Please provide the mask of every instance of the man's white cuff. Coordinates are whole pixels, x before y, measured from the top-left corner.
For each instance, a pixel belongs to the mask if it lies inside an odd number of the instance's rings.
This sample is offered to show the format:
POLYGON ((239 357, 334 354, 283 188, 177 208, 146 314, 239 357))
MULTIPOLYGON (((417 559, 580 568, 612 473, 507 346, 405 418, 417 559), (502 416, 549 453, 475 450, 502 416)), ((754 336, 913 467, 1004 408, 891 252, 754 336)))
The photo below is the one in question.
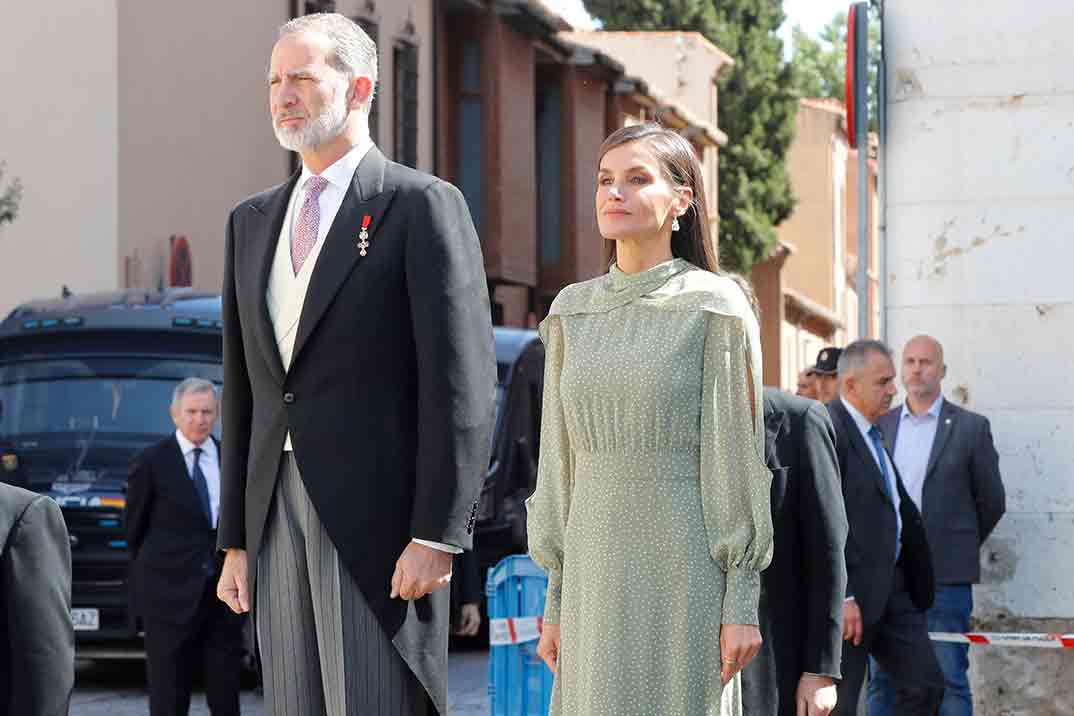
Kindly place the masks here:
POLYGON ((411 538, 413 542, 435 549, 453 554, 459 554, 463 552, 461 548, 451 545, 443 543, 415 538, 411 538))

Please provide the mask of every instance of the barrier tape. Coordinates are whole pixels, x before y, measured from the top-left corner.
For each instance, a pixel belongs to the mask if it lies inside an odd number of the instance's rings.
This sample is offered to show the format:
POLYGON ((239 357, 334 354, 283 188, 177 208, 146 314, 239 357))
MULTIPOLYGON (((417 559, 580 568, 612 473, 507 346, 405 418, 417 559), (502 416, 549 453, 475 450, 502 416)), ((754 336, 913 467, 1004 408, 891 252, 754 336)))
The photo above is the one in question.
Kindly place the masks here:
POLYGON ((489 619, 489 634, 491 646, 501 646, 517 644, 539 640, 543 624, 543 617, 520 617, 516 618, 505 618, 489 619))
POLYGON ((932 632, 929 637, 934 641, 975 645, 1027 647, 1058 649, 1074 649, 1074 634, 1013 633, 958 633, 932 632))
MULTIPOLYGON (((1057 649, 1074 649, 1074 634, 1014 633, 963 633, 931 632, 930 637, 933 641, 977 645, 1027 647, 1057 649)), ((519 617, 490 619, 490 646, 514 645, 539 640, 544 620, 540 617, 519 617)))

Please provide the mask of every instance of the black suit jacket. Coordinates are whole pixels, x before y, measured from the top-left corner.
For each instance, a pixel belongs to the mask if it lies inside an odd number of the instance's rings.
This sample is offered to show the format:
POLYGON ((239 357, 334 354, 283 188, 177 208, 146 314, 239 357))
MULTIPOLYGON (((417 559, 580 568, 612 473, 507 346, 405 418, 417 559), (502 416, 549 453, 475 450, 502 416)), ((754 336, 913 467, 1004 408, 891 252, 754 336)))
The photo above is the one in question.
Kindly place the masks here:
MULTIPOLYGON (((977 583, 980 578, 979 548, 1005 512, 1005 492, 999 469, 999 461, 987 418, 958 406, 945 399, 942 404, 936 434, 929 458, 923 487, 921 511, 930 544, 937 583, 958 584, 977 583)), ((902 411, 901 405, 879 420, 889 450, 894 454, 902 411)))
MULTIPOLYGON (((866 629, 880 620, 893 587, 897 525, 895 514, 884 484, 884 480, 871 449, 865 442, 852 417, 840 399, 827 404, 837 436, 836 447, 843 484, 843 493, 849 529, 846 551, 846 563, 848 574, 848 595, 854 595, 862 614, 866 629)), ((906 492, 896 468, 896 483, 900 498, 900 512, 902 523, 900 563, 905 572, 908 593, 916 607, 927 610, 934 600, 935 582, 929 548, 920 514, 906 492)))
POLYGON ((66 716, 74 678, 74 634, 71 619, 71 562, 69 538, 61 511, 52 499, 14 486, 0 484, 0 542, 3 546, 0 555, 0 713, 40 716, 66 716))
POLYGON ((196 615, 207 585, 218 577, 219 559, 215 548, 216 532, 205 515, 178 442, 174 434, 141 452, 132 462, 128 483, 125 527, 131 561, 129 583, 131 616, 170 622, 179 625, 189 624, 196 615))
POLYGON ((742 671, 744 712, 755 716, 796 715, 795 693, 802 674, 807 672, 839 679, 842 643, 842 610, 847 578, 844 553, 848 529, 835 450, 835 434, 829 414, 821 403, 767 387, 764 392, 766 439, 766 461, 773 474, 771 497, 774 532, 774 554, 770 566, 763 572, 759 616, 764 643, 760 654, 742 671))
POLYGON ((283 369, 266 303, 269 274, 287 205, 299 173, 283 184, 242 202, 232 212, 228 226, 223 294, 225 399, 223 405, 224 450, 219 548, 246 548, 252 589, 256 591, 256 562, 286 433, 290 430, 295 459, 318 515, 383 628, 394 640, 442 712, 446 712, 446 648, 450 606, 446 589, 413 604, 388 598, 395 561, 413 537, 470 548, 478 492, 488 463, 493 418, 496 371, 487 284, 479 242, 463 195, 449 184, 386 159, 373 147, 361 162, 316 263, 297 330, 290 369, 283 369), (362 258, 355 243, 365 215, 370 216, 368 255, 362 258))

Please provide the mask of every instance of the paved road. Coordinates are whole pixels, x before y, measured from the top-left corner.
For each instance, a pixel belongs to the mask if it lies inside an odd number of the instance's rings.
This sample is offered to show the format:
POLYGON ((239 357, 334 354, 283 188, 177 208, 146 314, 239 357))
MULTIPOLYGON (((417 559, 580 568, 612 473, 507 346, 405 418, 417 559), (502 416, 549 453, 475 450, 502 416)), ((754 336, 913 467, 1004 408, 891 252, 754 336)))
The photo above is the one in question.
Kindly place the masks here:
MULTIPOLYGON (((74 716, 144 716, 148 711, 144 665, 138 661, 122 662, 79 662, 76 672, 76 685, 70 712, 74 716)), ((489 713, 487 690, 487 651, 453 651, 449 663, 449 697, 450 715, 471 716, 489 713)), ((263 713, 261 696, 252 689, 241 693, 242 716, 259 716, 263 713)), ((209 716, 203 693, 197 692, 193 698, 190 716, 209 716)))

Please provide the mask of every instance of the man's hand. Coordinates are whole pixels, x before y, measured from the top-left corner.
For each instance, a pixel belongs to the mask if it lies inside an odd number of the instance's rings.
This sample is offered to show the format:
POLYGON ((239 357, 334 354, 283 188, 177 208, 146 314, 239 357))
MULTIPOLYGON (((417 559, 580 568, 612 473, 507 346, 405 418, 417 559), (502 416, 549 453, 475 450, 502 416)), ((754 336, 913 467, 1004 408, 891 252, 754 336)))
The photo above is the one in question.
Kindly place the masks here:
POLYGON ((727 683, 753 659, 759 651, 762 645, 762 638, 758 627, 751 625, 723 624, 720 629, 721 677, 723 685, 727 683))
POLYGON ((225 557, 217 587, 217 597, 224 602, 237 614, 245 613, 250 611, 250 604, 248 588, 247 553, 242 549, 227 549, 225 557))
POLYGON ((452 574, 453 554, 411 541, 397 561, 395 570, 391 580, 391 598, 400 598, 406 600, 416 600, 434 591, 449 585, 452 574))
POLYGON ((560 625, 544 622, 542 626, 540 638, 536 650, 537 655, 541 657, 554 674, 557 670, 560 642, 560 625))
POLYGON ((829 677, 811 674, 802 674, 797 688, 796 699, 797 710, 795 716, 828 716, 834 708, 837 702, 837 687, 833 679, 829 677))
POLYGON ((462 604, 459 622, 455 634, 459 636, 474 636, 478 633, 481 623, 481 618, 479 605, 475 603, 462 604))
POLYGON ((851 598, 844 601, 844 614, 843 637, 845 641, 852 641, 854 646, 861 646, 863 629, 861 612, 856 600, 851 598))

